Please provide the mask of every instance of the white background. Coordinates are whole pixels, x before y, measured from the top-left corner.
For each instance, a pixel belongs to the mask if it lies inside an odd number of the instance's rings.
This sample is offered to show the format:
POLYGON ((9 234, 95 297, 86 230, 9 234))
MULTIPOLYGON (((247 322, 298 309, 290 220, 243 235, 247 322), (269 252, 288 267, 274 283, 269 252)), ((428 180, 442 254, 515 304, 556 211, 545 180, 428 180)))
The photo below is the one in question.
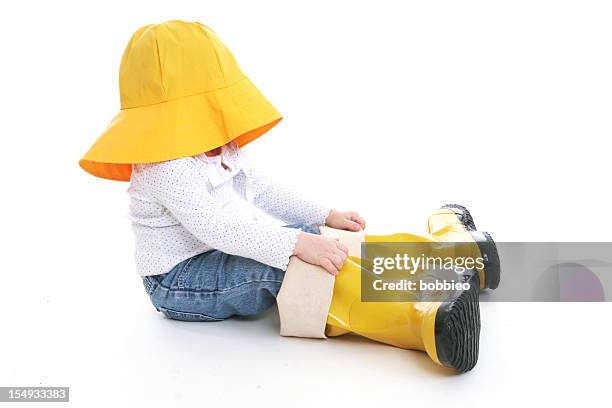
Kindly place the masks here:
POLYGON ((379 406, 498 406, 608 403, 612 304, 483 304, 480 362, 472 372, 457 377, 434 365, 424 353, 401 350, 352 337, 324 341, 280 338, 275 311, 259 319, 234 320, 216 324, 189 324, 163 319, 150 305, 131 260, 133 243, 127 215, 127 184, 96 179, 81 171, 76 163, 119 109, 118 70, 121 54, 132 32, 144 24, 176 18, 201 21, 215 29, 237 58, 245 72, 286 117, 274 130, 248 147, 249 157, 274 176, 339 208, 356 209, 367 218, 369 232, 425 232, 426 214, 447 201, 467 204, 479 225, 500 241, 610 241, 610 151, 612 90, 612 10, 609 2, 581 1, 396 1, 123 1, 112 2, 20 1, 2 3, 0 75, 1 201, 0 386, 70 386, 72 406, 107 406, 118 401, 150 406, 249 406, 329 404, 375 404, 379 406))

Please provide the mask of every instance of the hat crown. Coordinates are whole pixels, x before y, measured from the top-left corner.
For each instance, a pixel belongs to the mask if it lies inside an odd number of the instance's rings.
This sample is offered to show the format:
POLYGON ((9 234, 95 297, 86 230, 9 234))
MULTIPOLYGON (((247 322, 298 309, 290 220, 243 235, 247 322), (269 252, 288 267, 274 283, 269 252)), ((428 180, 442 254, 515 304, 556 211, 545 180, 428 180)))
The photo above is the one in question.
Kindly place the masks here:
POLYGON ((212 30, 200 23, 173 20, 162 23, 144 26, 134 33, 124 52, 120 69, 120 86, 121 108, 126 109, 156 104, 188 96, 205 93, 226 87, 244 78, 243 74, 231 53, 212 30))
POLYGON ((234 141, 241 148, 267 132, 281 120, 282 116, 246 76, 242 73, 233 56, 211 29, 199 23, 173 20, 164 23, 144 26, 134 33, 123 54, 120 70, 121 109, 79 162, 82 169, 95 176, 113 180, 130 181, 133 163, 154 163, 197 155, 234 141))

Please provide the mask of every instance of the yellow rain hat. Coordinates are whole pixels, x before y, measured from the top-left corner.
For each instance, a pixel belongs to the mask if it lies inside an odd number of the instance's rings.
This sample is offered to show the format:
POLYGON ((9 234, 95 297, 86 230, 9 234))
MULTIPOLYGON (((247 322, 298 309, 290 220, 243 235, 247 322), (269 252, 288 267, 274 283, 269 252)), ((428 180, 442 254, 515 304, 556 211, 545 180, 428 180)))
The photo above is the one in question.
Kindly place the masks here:
POLYGON ((120 87, 121 109, 91 148, 78 163, 83 169, 94 176, 119 181, 129 181, 133 164, 158 162, 196 155, 216 148, 234 140, 240 146, 244 146, 269 130, 283 118, 242 72, 231 53, 212 30, 200 23, 174 20, 142 27, 134 33, 123 54, 120 69, 120 87))

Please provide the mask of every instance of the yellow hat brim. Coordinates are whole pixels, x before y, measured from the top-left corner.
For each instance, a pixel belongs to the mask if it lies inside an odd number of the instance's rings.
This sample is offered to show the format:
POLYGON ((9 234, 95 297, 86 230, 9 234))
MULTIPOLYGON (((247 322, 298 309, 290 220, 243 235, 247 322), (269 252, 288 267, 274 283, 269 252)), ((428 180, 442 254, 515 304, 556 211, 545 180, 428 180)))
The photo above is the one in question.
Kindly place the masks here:
POLYGON ((231 85, 211 91, 147 106, 121 110, 78 164, 87 172, 98 177, 121 181, 129 181, 133 164, 158 162, 197 155, 216 148, 234 140, 242 147, 267 132, 281 120, 282 116, 248 79, 245 77, 231 85))

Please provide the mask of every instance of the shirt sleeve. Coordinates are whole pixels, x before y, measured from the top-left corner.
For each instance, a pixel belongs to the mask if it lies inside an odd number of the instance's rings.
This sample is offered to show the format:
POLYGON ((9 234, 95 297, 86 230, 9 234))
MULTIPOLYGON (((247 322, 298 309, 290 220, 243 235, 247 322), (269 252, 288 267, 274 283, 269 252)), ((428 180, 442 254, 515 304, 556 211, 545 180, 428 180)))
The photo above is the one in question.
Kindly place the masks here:
POLYGON ((294 249, 300 230, 262 223, 255 220, 241 219, 227 212, 222 203, 210 194, 205 179, 191 157, 159 163, 140 165, 140 173, 144 184, 155 200, 165 207, 193 235, 208 246, 229 254, 250 258, 279 269, 285 270, 294 249))
POLYGON ((321 226, 325 225, 325 221, 331 210, 332 209, 314 200, 303 194, 301 194, 282 184, 274 181, 264 175, 263 173, 247 164, 236 181, 239 185, 238 189, 245 198, 250 199, 254 205, 270 215, 287 223, 292 224, 296 223, 300 224, 321 226))

